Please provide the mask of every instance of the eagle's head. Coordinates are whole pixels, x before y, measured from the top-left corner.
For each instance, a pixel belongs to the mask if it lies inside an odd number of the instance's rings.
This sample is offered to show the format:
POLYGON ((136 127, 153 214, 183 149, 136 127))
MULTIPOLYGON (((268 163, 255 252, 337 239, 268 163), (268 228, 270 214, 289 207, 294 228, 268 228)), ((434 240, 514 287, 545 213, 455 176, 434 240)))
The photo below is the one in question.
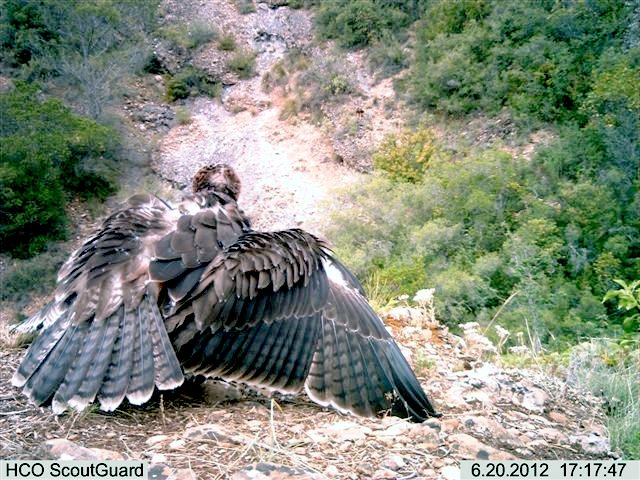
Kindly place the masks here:
POLYGON ((235 172, 230 166, 223 164, 213 164, 201 168, 194 176, 192 182, 193 193, 205 193, 212 191, 225 194, 237 201, 240 193, 241 185, 239 178, 235 172))

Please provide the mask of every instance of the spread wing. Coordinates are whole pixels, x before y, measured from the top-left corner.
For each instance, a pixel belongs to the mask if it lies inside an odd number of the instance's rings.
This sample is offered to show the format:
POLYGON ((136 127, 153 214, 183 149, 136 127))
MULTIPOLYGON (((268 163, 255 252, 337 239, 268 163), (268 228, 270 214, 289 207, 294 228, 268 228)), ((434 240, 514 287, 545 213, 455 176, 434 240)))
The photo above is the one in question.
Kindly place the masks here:
POLYGON ((130 199, 127 207, 106 218, 98 232, 81 246, 61 268, 54 300, 17 330, 40 329, 40 333, 28 351, 12 380, 38 406, 52 398, 53 411, 59 413, 70 407, 82 409, 97 397, 105 410, 114 410, 126 396, 131 403, 140 404, 149 399, 155 386, 161 389, 175 388, 183 382, 183 375, 167 334, 157 304, 157 293, 148 281, 148 265, 154 253, 154 244, 174 227, 177 214, 156 198, 148 195, 136 195, 130 199))
POLYGON ((327 278, 322 274, 321 255, 321 244, 310 235, 297 229, 282 232, 268 233, 250 232, 242 235, 237 242, 225 249, 207 266, 197 286, 185 300, 174 307, 174 311, 169 313, 166 324, 179 357, 185 371, 236 380, 284 391, 299 391, 308 373, 321 323, 321 317, 327 294, 327 278))
POLYGON ((368 302, 360 285, 350 272, 336 260, 332 258, 324 263, 329 279, 329 293, 322 317, 322 325, 309 373, 305 383, 305 390, 311 399, 322 405, 330 405, 342 411, 346 411, 365 416, 371 416, 386 412, 416 421, 423 421, 432 416, 438 416, 430 401, 396 343, 368 302))
POLYGON ((272 233, 250 232, 241 235, 238 241, 220 250, 208 265, 183 270, 174 280, 185 279, 198 268, 197 281, 189 284, 190 291, 179 297, 168 295, 164 307, 167 328, 183 368, 188 372, 244 382, 285 392, 299 392, 303 387, 315 402, 362 415, 371 415, 388 411, 420 421, 436 414, 421 386, 381 321, 369 306, 355 277, 336 260, 320 240, 300 229, 272 233))

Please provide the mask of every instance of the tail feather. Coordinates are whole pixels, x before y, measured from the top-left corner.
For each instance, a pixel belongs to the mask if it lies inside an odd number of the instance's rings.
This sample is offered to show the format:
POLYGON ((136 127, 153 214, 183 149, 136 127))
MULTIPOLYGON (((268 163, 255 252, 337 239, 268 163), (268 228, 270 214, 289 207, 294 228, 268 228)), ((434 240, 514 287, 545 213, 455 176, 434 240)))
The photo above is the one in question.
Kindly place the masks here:
MULTIPOLYGON (((84 338, 88 324, 84 323, 72 325, 69 329, 65 330, 63 335, 46 357, 38 366, 34 372, 29 378, 26 383, 23 391, 35 405, 41 405, 51 398, 51 397, 63 381, 69 367, 76 356, 84 338)), ((57 328, 55 324, 52 328, 57 328)))
POLYGON ((34 340, 25 357, 16 371, 12 379, 12 384, 17 387, 22 387, 36 371, 46 358, 56 346, 67 332, 70 324, 69 312, 65 311, 63 315, 59 318, 55 325, 43 330, 38 337, 34 340))
POLYGON ((120 314, 117 311, 106 320, 106 327, 102 335, 99 346, 93 349, 93 357, 89 360, 91 363, 75 394, 69 399, 68 404, 77 410, 81 410, 94 400, 106 375, 113 350, 114 344, 119 335, 120 314))
POLYGON ((143 301, 147 309, 147 318, 149 318, 150 334, 152 342, 155 371, 155 383, 159 389, 172 389, 178 387, 183 383, 184 379, 183 373, 161 317, 157 304, 146 294, 143 301))
MULTIPOLYGON (((62 413, 68 408, 70 399, 74 396, 86 378, 90 367, 97 352, 101 347, 107 325, 107 319, 95 320, 90 323, 83 337, 80 341, 80 347, 77 355, 71 363, 62 383, 55 394, 53 399, 52 406, 54 413, 62 413)), ((81 407, 82 409, 86 404, 81 407)))
POLYGON ((101 405, 101 409, 108 411, 112 411, 120 405, 124 398, 128 388, 131 375, 131 371, 133 363, 133 356, 134 346, 137 335, 137 325, 131 317, 133 313, 120 309, 117 313, 119 317, 119 335, 115 340, 110 362, 109 366, 102 385, 98 393, 98 398, 101 405))
POLYGON ((131 377, 126 395, 127 398, 132 404, 139 405, 149 400, 153 392, 155 375, 153 357, 153 347, 150 339, 149 330, 149 326, 143 317, 140 306, 139 305, 134 314, 135 318, 133 320, 137 325, 136 337, 133 353, 133 363, 131 373, 131 377))

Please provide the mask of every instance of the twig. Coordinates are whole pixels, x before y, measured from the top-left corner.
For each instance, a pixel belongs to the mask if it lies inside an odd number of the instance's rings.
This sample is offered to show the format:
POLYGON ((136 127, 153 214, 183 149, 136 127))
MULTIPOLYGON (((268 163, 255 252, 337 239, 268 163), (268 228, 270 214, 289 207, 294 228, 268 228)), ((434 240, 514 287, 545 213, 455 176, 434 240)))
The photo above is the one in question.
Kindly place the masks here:
POLYGON ((516 295, 520 293, 517 289, 506 299, 496 312, 487 326, 484 328, 483 332, 484 336, 488 330, 492 325, 502 311, 507 305, 516 295))
POLYGON ((30 409, 25 409, 23 410, 14 411, 4 412, 0 412, 0 415, 4 416, 8 416, 18 414, 25 413, 30 411, 30 409))
POLYGON ((280 447, 276 437, 274 417, 274 404, 277 405, 281 412, 282 414, 282 410, 274 399, 272 398, 270 402, 270 428, 272 439, 272 444, 275 446, 280 447))
POLYGON ((81 414, 81 412, 76 412, 74 413, 72 419, 71 424, 68 429, 65 435, 65 439, 69 439, 68 438, 71 433, 71 431, 81 414))
POLYGON ((166 429, 166 420, 165 411, 164 407, 163 394, 160 394, 160 409, 163 428, 166 429))

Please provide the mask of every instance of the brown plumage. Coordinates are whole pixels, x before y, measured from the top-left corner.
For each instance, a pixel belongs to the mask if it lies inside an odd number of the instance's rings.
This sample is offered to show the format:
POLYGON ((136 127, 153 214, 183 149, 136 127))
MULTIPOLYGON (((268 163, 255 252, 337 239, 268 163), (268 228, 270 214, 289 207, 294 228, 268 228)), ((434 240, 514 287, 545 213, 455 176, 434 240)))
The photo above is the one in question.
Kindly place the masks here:
POLYGON ((211 165, 198 171, 193 180, 193 195, 174 209, 151 195, 134 195, 123 209, 108 217, 96 234, 87 240, 60 269, 54 300, 19 327, 19 331, 41 330, 12 379, 37 406, 51 400, 53 410, 58 413, 70 407, 80 410, 97 398, 103 410, 115 410, 125 398, 140 405, 150 399, 154 389, 174 389, 183 382, 183 374, 200 374, 286 392, 305 391, 314 402, 367 417, 388 412, 418 421, 437 414, 399 349, 367 301, 359 282, 335 257, 324 242, 300 229, 271 232, 255 232, 236 202, 241 188, 236 173, 226 165, 211 165))

